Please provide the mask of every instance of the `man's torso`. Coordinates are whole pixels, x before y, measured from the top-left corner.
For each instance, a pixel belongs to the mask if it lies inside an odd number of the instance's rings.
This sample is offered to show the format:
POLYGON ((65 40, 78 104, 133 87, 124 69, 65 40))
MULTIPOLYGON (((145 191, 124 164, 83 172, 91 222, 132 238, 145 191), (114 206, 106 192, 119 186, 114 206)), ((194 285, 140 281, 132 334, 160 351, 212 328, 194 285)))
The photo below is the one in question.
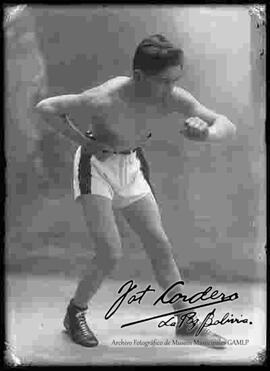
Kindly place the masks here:
POLYGON ((97 87, 85 92, 91 102, 89 112, 89 130, 91 130, 94 137, 100 142, 111 145, 115 150, 119 151, 144 145, 150 133, 157 131, 162 126, 167 126, 170 120, 180 120, 180 117, 173 115, 175 112, 173 100, 170 96, 163 102, 159 104, 154 103, 149 104, 142 99, 138 100, 126 99, 125 94, 126 88, 130 81, 130 77, 117 77, 97 87))

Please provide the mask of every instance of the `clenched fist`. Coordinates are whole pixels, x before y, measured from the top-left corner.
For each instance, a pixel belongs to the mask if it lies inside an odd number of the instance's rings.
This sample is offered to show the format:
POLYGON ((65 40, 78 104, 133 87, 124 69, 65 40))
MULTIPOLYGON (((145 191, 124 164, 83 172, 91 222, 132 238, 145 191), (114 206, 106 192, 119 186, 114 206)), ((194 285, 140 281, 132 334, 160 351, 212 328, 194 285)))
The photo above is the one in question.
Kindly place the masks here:
POLYGON ((209 131, 209 125, 204 121, 197 117, 189 117, 185 122, 184 128, 180 131, 185 137, 191 140, 195 140, 202 141, 208 137, 209 131))

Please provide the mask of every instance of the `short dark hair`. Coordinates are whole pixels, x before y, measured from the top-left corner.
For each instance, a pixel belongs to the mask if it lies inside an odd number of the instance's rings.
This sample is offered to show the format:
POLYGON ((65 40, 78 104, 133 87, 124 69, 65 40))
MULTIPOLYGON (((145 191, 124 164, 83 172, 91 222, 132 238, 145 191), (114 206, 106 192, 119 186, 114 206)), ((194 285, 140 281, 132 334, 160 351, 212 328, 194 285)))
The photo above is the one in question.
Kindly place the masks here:
POLYGON ((141 41, 136 50, 134 55, 133 62, 133 70, 137 69, 141 70, 147 74, 156 74, 169 67, 179 65, 183 66, 183 60, 184 54, 182 49, 176 47, 162 35, 156 34, 148 37, 141 41))

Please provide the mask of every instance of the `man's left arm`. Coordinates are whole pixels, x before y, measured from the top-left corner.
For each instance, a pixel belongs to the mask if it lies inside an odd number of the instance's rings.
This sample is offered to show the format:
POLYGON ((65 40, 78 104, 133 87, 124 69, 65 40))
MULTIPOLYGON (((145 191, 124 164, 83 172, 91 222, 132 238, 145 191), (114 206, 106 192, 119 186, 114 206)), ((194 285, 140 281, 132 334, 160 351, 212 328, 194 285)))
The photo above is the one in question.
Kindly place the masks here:
POLYGON ((236 127, 225 115, 217 113, 209 109, 202 104, 198 101, 188 92, 184 91, 185 92, 181 94, 184 102, 184 112, 188 117, 185 122, 185 126, 181 132, 185 137, 191 140, 199 141, 212 142, 220 142, 234 139, 236 135, 236 127))

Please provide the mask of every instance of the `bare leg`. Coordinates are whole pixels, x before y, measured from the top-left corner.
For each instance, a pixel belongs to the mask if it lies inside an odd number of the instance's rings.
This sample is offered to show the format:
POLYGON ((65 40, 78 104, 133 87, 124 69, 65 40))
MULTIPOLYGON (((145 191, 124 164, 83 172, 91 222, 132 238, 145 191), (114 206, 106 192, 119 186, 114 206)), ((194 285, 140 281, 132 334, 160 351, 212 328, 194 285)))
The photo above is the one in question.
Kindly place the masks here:
MULTIPOLYGON (((173 256, 172 247, 164 231, 158 206, 152 194, 148 194, 142 199, 123 209, 122 212, 132 229, 138 234, 147 253, 151 261, 156 280, 162 289, 165 290, 174 283, 182 280, 180 273, 173 256)), ((178 284, 175 289, 170 290, 169 298, 180 292, 181 291, 178 284)), ((185 307, 181 300, 172 305, 175 310, 185 307)))
POLYGON ((95 256, 78 284, 73 300, 75 304, 80 307, 86 307, 91 298, 96 292, 105 278, 115 267, 121 257, 121 240, 115 220, 112 208, 111 200, 101 196, 93 195, 82 195, 80 199, 88 229, 94 243, 95 256))

